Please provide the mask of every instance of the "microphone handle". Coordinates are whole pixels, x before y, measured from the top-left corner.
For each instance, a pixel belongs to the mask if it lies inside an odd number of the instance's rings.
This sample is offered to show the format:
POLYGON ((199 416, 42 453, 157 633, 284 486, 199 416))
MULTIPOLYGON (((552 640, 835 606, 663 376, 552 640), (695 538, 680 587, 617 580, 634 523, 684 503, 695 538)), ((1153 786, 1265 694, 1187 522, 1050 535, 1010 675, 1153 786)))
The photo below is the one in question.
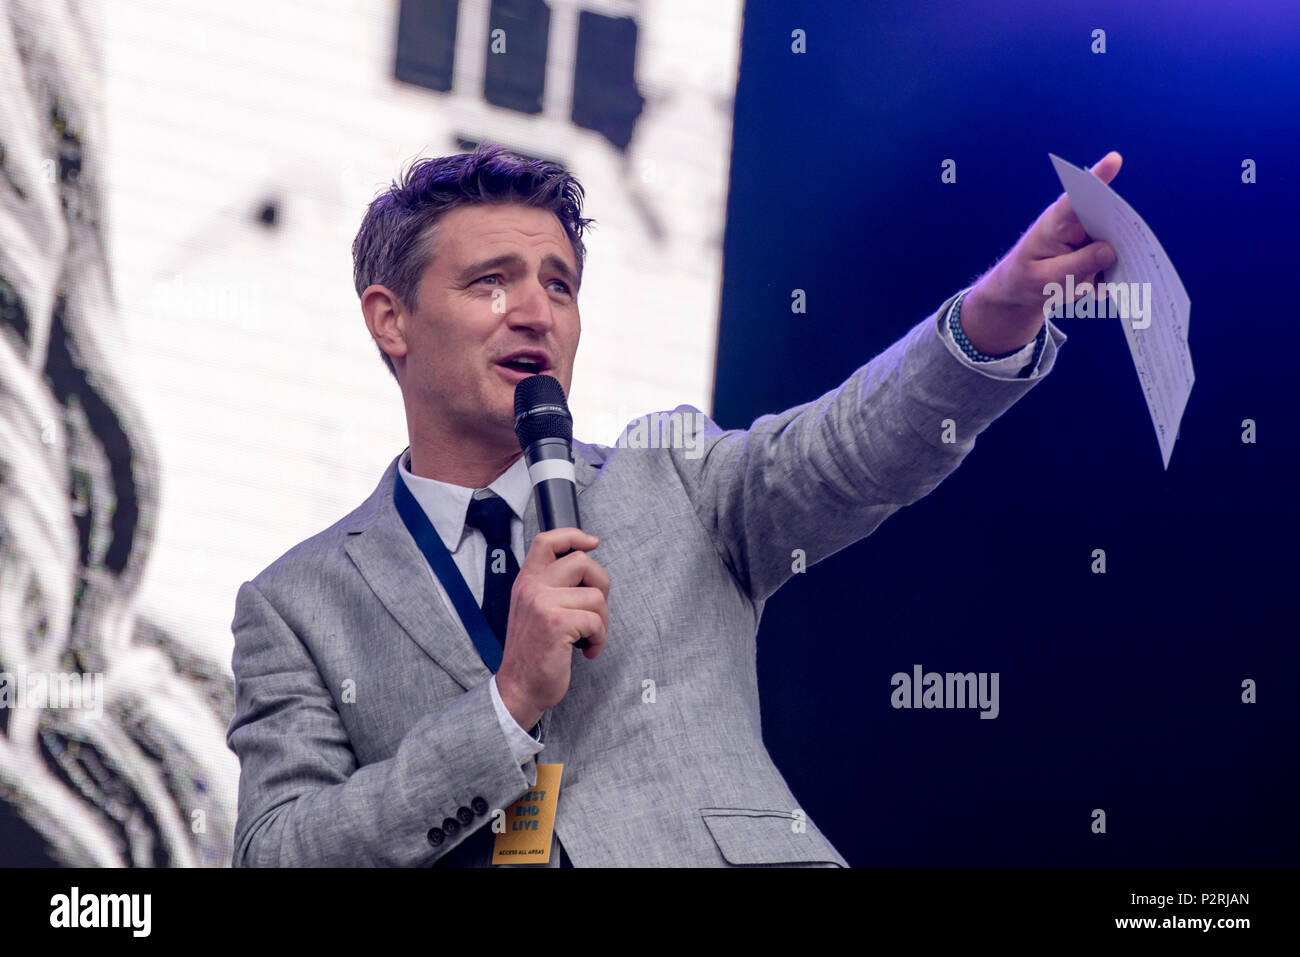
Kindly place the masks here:
MULTIPOLYGON (((576 485, 572 478, 571 443, 559 438, 546 438, 533 443, 525 453, 531 475, 534 479, 534 493, 540 528, 544 531, 568 527, 581 528, 576 492, 576 485), (556 470, 569 472, 569 477, 536 478, 556 470)), ((577 649, 589 648, 589 642, 584 636, 574 644, 577 649)))
POLYGON ((539 527, 544 531, 568 527, 581 528, 576 501, 576 486, 571 480, 551 478, 537 483, 534 487, 534 491, 538 512, 539 527))

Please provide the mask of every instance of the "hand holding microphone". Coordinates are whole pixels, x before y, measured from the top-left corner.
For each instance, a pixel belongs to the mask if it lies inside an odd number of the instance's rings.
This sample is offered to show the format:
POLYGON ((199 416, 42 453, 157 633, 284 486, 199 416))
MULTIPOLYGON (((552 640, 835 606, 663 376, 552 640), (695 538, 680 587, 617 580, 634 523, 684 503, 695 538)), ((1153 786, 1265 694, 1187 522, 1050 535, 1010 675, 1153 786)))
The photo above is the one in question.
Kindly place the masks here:
POLYGON ((519 382, 515 392, 516 430, 532 480, 541 531, 530 546, 512 589, 504 653, 496 684, 504 704, 521 727, 532 728, 544 711, 562 699, 569 686, 573 647, 580 648, 588 659, 596 657, 605 643, 608 626, 609 575, 587 553, 597 546, 598 540, 580 529, 572 451, 572 421, 560 382, 549 376, 536 374, 519 382))

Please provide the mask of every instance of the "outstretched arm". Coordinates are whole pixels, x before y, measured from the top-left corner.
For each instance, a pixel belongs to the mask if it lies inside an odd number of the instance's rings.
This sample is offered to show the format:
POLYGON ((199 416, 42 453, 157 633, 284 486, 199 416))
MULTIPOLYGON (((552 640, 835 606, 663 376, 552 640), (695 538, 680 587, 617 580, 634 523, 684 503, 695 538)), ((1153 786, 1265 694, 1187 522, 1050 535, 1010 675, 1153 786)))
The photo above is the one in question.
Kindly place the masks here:
MULTIPOLYGON (((1039 218, 1007 255, 971 288, 961 304, 960 325, 967 340, 980 354, 999 355, 1020 349, 1033 341, 1047 321, 1047 334, 1036 367, 1027 364, 1019 375, 990 374, 968 359, 944 329, 953 300, 851 376, 842 386, 803 406, 758 419, 748 430, 723 431, 700 415, 684 417, 700 424, 692 442, 672 451, 672 461, 697 514, 723 560, 755 601, 764 600, 792 575, 798 560, 809 566, 869 534, 894 511, 930 493, 969 453, 978 434, 1048 374, 1066 335, 1045 319, 1043 286, 1071 274, 1088 280, 1115 261, 1110 245, 1089 240, 1063 193, 1039 218)), ((1122 159, 1112 151, 1091 170, 1107 183, 1117 174, 1122 159)))
POLYGON ((810 403, 756 420, 748 430, 723 431, 701 414, 682 414, 682 421, 699 423, 691 441, 671 450, 671 460, 700 521, 713 540, 720 557, 755 602, 765 600, 794 573, 797 557, 808 567, 873 532, 891 513, 931 492, 970 453, 977 435, 1050 372, 1065 334, 1052 325, 1035 374, 1021 379, 989 376, 955 354, 956 348, 940 336, 938 325, 947 315, 955 296, 838 387, 810 403))

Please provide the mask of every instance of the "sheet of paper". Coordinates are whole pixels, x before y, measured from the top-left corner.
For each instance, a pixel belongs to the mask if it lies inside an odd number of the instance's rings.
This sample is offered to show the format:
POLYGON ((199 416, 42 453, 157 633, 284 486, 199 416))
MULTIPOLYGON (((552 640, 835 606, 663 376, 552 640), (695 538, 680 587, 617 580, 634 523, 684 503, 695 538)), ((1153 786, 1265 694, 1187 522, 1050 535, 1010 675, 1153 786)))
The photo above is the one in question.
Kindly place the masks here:
POLYGON ((1073 207, 1090 238, 1111 243, 1119 258, 1115 266, 1105 272, 1104 283, 1123 284, 1128 293, 1127 309, 1093 301, 1099 317, 1118 313, 1153 423, 1164 464, 1167 470, 1194 377, 1188 338, 1190 302, 1183 285, 1167 255, 1146 223, 1117 193, 1090 172, 1048 154, 1073 207))

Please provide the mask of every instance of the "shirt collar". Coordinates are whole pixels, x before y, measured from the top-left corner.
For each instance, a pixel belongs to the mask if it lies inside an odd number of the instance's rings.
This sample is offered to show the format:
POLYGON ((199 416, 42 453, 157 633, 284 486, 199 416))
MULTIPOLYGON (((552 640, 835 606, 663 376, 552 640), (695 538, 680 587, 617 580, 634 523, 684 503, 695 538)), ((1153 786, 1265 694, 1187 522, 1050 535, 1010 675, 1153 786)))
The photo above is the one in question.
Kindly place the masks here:
MULTIPOLYGON (((459 546, 463 534, 470 499, 482 491, 413 475, 409 470, 409 448, 398 458, 401 476, 414 497, 426 514, 449 551, 454 552, 459 546)), ((522 520, 532 489, 525 458, 521 456, 515 463, 486 487, 506 502, 514 516, 522 520)))

